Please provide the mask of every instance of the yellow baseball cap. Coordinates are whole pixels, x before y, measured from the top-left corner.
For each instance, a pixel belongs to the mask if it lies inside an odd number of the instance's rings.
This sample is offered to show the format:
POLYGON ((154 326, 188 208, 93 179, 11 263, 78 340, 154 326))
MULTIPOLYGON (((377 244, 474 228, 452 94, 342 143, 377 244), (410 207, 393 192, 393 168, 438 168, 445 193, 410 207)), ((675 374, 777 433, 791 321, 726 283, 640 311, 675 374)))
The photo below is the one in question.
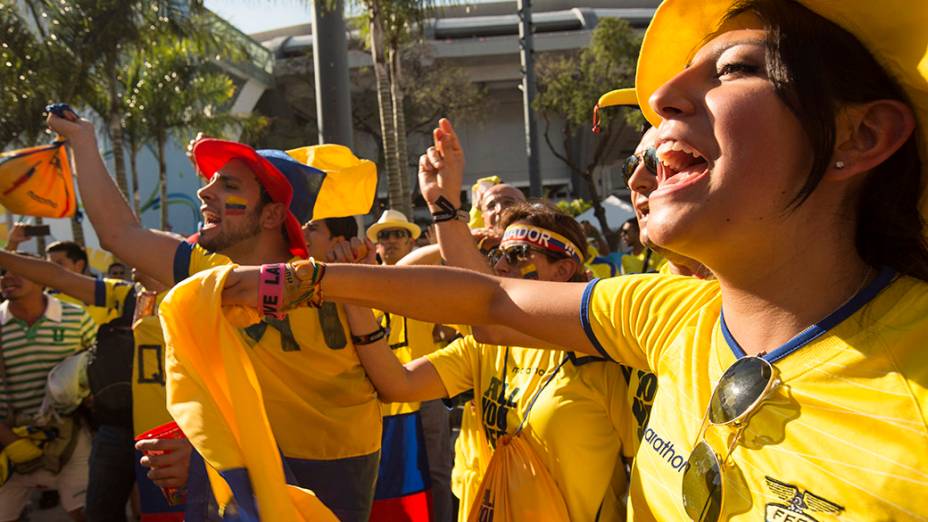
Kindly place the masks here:
MULTIPOLYGON (((800 4, 841 27, 855 36, 905 91, 916 115, 918 123, 919 154, 922 160, 922 179, 928 181, 928 76, 928 2, 921 0, 797 0, 800 4)), ((656 127, 662 118, 648 105, 648 100, 655 91, 685 68, 692 55, 710 34, 717 31, 725 14, 734 4, 735 0, 664 0, 657 9, 643 39, 636 75, 636 87, 644 116, 656 127)), ((923 216, 928 216, 928 200, 923 193, 920 206, 923 216)))

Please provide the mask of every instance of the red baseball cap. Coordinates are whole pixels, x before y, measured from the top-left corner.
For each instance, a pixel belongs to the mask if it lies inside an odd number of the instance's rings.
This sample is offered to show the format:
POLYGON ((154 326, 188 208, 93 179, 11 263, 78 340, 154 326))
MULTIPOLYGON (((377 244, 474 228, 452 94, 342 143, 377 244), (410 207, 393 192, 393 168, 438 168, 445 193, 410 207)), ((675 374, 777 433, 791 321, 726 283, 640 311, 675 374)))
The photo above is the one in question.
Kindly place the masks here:
MULTIPOLYGON (((299 179, 290 180, 296 176, 305 177, 306 174, 322 174, 318 170, 298 162, 282 151, 274 150, 257 150, 247 145, 235 142, 210 138, 198 140, 193 146, 192 154, 200 174, 208 180, 231 160, 236 159, 245 162, 273 201, 286 205, 288 209, 285 226, 289 244, 289 251, 292 255, 304 258, 309 258, 308 250, 302 231, 302 223, 311 220, 311 201, 315 201, 315 194, 298 193, 294 199, 294 186, 301 188, 300 193, 310 188, 305 181, 301 183, 299 179), (300 167, 313 172, 299 172, 300 167)), ((321 178, 316 186, 321 183, 321 178)))

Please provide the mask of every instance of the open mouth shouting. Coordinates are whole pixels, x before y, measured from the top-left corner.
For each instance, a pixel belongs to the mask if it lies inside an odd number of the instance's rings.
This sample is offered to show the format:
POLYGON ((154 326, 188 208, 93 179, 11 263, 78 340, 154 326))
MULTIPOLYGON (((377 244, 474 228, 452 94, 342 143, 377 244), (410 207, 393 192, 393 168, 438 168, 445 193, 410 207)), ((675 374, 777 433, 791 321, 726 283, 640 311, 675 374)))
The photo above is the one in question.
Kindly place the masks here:
POLYGON ((666 139, 659 144, 656 151, 659 162, 657 175, 658 187, 657 192, 668 192, 681 189, 697 182, 709 174, 709 163, 701 153, 685 142, 674 139, 666 139))
POLYGON ((200 231, 204 232, 218 227, 222 220, 220 214, 219 214, 205 206, 201 208, 201 214, 203 218, 203 223, 200 231))

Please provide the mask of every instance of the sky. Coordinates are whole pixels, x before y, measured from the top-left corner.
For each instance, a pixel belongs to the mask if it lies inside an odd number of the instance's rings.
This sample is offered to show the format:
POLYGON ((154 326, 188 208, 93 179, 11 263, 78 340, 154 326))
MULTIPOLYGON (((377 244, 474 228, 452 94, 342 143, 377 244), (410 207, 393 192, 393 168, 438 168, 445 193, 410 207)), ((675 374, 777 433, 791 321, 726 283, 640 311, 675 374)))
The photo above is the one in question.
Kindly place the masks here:
POLYGON ((234 25, 247 34, 311 22, 311 0, 205 0, 205 6, 234 25))

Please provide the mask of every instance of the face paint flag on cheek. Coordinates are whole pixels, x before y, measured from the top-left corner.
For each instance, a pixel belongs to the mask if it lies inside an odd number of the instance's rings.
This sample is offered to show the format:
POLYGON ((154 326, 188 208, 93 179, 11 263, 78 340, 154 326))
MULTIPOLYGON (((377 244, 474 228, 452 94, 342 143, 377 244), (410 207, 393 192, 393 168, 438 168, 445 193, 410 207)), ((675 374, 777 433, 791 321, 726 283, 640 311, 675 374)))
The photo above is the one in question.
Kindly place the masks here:
POLYGON ((235 196, 230 196, 226 199, 224 207, 227 216, 240 215, 245 215, 247 208, 246 200, 243 198, 235 196))
POLYGON ((536 265, 533 263, 527 263, 521 267, 520 270, 521 277, 524 279, 531 279, 535 280, 539 279, 538 271, 536 265))

